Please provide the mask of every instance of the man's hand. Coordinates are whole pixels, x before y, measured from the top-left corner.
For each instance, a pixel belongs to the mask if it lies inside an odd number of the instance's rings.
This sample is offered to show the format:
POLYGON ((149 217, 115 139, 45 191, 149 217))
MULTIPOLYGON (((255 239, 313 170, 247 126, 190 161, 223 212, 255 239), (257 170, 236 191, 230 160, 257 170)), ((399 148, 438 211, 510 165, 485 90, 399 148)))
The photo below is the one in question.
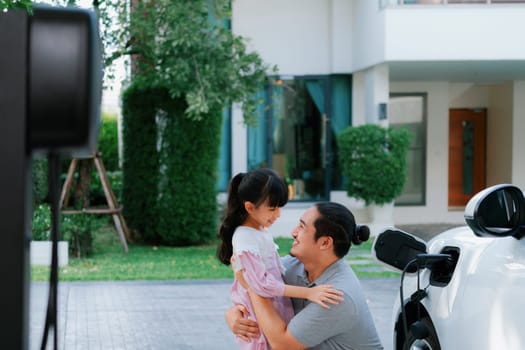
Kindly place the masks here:
POLYGON ((257 323, 247 318, 249 313, 245 306, 241 305, 235 305, 227 310, 225 314, 225 319, 229 327, 235 335, 248 342, 253 338, 259 338, 259 329, 257 323))

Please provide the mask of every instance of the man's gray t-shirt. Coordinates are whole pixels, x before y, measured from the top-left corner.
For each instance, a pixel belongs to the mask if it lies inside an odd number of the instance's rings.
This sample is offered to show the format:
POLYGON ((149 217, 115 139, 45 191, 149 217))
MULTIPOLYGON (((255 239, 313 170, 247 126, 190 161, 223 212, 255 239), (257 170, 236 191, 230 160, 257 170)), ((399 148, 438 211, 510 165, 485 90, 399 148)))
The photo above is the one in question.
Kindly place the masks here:
POLYGON ((281 259, 286 270, 284 278, 286 284, 309 287, 324 284, 333 285, 337 289, 344 292, 344 301, 337 305, 331 305, 329 310, 305 299, 292 299, 295 315, 288 325, 288 329, 296 339, 310 348, 318 350, 356 350, 383 349, 370 312, 357 277, 346 261, 341 259, 330 265, 316 281, 309 283, 302 263, 295 258, 288 256, 281 259))

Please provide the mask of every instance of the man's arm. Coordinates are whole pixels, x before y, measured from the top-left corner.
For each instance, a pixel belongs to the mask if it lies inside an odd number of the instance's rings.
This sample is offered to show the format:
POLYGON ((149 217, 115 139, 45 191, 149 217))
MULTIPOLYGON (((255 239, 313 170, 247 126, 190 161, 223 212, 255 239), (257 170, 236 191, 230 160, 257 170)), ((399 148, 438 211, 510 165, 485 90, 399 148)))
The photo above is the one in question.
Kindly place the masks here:
POLYGON ((250 289, 248 289, 250 298, 254 309, 256 318, 259 325, 271 346, 273 350, 302 350, 308 347, 301 343, 287 330, 287 325, 274 308, 270 299, 264 298, 258 295, 250 289))

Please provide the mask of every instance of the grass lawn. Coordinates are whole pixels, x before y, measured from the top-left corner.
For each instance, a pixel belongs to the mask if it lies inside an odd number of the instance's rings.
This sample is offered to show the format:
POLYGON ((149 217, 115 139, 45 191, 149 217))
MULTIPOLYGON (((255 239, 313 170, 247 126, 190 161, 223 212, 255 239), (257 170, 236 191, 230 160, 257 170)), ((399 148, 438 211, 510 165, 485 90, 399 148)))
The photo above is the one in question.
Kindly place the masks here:
MULTIPOLYGON (((135 280, 177 280, 200 279, 230 279, 233 275, 230 267, 222 265, 215 256, 216 244, 191 247, 170 247, 129 244, 129 253, 125 253, 113 227, 109 223, 93 233, 94 245, 94 253, 88 258, 79 258, 69 257, 69 265, 60 269, 59 276, 60 281, 104 281, 135 280)), ((363 263, 355 264, 354 269, 359 277, 375 277, 398 276, 399 274, 382 270, 379 264, 366 258, 367 253, 371 250, 372 240, 359 246, 352 246, 349 256, 352 260, 366 259, 363 263)), ((42 267, 32 266, 31 271, 31 280, 36 281, 47 281, 49 277, 49 267, 42 267)), ((279 238, 275 241, 280 247, 279 251, 281 255, 286 255, 291 247, 292 239, 286 238, 279 238)))

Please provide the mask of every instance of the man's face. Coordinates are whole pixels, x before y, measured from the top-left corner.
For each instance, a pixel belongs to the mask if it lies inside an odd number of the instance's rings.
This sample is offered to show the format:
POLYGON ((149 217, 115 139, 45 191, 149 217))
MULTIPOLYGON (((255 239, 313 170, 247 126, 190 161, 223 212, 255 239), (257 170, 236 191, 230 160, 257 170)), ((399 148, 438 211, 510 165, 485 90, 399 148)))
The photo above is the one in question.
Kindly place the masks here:
POLYGON ((292 232, 292 236, 294 240, 289 254, 301 260, 317 254, 318 248, 315 239, 315 234, 316 230, 314 226, 314 222, 319 216, 318 210, 314 205, 312 207, 306 210, 302 216, 296 228, 292 232))

